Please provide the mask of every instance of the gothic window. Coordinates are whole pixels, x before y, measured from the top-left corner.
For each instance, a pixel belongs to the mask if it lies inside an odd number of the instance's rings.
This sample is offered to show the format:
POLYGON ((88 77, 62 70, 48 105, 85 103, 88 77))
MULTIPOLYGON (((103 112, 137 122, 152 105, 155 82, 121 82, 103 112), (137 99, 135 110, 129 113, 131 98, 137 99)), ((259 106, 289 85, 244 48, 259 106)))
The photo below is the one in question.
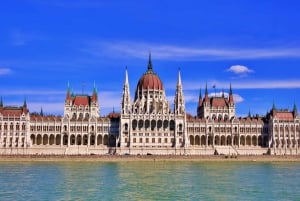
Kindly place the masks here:
POLYGON ((125 122, 124 127, 125 131, 128 131, 128 124, 126 123, 125 122))
POLYGON ((150 126, 150 122, 147 118, 147 120, 145 120, 145 127, 147 130, 150 126))
POLYGON ((138 125, 138 126, 140 130, 143 126, 143 120, 139 120, 138 125))
POLYGON ((175 127, 175 122, 176 121, 172 120, 170 122, 170 131, 174 131, 175 127))
POLYGON ((135 130, 137 126, 137 120, 134 119, 132 122, 132 126, 133 130, 135 130))
POLYGON ((151 122, 151 130, 153 131, 156 126, 156 122, 157 121, 153 120, 151 122))
POLYGON ((224 121, 227 121, 228 120, 228 116, 227 113, 224 117, 224 121))
POLYGON ((179 131, 182 131, 182 124, 179 124, 179 131))
POLYGON ((167 120, 164 120, 163 125, 164 130, 165 129, 168 128, 169 123, 168 122, 167 120))
POLYGON ((219 113, 218 118, 219 121, 222 120, 222 115, 220 114, 219 113))
POLYGON ((163 121, 159 120, 157 122, 157 127, 159 130, 162 126, 162 122, 163 121))

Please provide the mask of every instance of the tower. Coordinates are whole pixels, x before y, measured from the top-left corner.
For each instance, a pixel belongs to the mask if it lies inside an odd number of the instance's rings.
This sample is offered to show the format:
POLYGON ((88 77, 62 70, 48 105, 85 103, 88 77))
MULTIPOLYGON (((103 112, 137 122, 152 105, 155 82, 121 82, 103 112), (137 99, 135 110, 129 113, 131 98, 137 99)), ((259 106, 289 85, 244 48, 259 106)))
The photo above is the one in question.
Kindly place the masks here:
POLYGON ((126 66, 125 74, 125 78, 123 88, 122 101, 121 105, 122 111, 121 110, 122 115, 129 114, 131 109, 130 96, 130 91, 128 77, 128 73, 127 68, 126 66))
POLYGON ((174 105, 175 108, 174 113, 177 115, 181 115, 185 114, 185 106, 183 93, 182 86, 180 70, 178 72, 178 77, 176 89, 174 105))

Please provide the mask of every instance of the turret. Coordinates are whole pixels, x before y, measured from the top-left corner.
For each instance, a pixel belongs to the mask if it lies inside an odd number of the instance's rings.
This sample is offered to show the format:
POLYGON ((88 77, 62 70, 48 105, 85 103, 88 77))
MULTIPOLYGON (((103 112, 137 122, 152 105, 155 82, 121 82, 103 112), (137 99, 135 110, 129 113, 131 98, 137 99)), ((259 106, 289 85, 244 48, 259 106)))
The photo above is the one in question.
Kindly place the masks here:
POLYGON ((295 119, 298 115, 298 112, 297 107, 295 102, 294 104, 293 111, 293 115, 295 119))
POLYGON ((207 87, 207 83, 206 82, 205 95, 204 101, 207 105, 209 102, 208 91, 207 87))
MULTIPOLYGON (((122 110, 122 114, 129 114, 130 112, 131 107, 130 100, 130 96, 129 83, 128 78, 127 65, 126 67, 125 74, 125 78, 123 88, 122 101, 121 106, 122 110)), ((148 68, 149 70, 149 66, 148 64, 148 68)))
POLYGON ((178 72, 178 77, 176 91, 174 104, 175 108, 175 114, 184 114, 185 112, 185 106, 183 93, 182 86, 180 70, 178 72))
POLYGON ((230 82, 230 86, 229 97, 229 102, 232 106, 234 103, 233 94, 231 84, 230 82))
POLYGON ((197 113, 197 117, 200 117, 201 115, 201 108, 203 104, 203 102, 201 89, 200 87, 199 99, 198 100, 197 113))

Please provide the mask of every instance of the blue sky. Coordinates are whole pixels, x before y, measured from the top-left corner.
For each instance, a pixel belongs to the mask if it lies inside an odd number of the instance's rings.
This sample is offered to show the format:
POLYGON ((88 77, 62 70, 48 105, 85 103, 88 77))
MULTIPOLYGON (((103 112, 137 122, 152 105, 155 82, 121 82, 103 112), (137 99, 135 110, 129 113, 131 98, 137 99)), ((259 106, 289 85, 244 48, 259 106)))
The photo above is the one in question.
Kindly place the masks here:
POLYGON ((231 82, 235 96, 237 116, 244 116, 249 113, 263 115, 275 104, 277 108, 292 109, 295 102, 300 108, 300 11, 300 3, 296 1, 263 1, 259 0, 247 1, 185 1, 181 3, 170 1, 142 1, 50 0, 17 0, 1 2, 0 13, 1 22, 0 27, 0 94, 5 105, 21 105, 26 97, 30 111, 40 111, 41 106, 46 114, 63 114, 63 106, 68 81, 75 93, 92 93, 94 81, 98 88, 101 114, 105 115, 113 109, 119 110, 120 106, 125 67, 128 66, 129 79, 132 98, 139 78, 146 71, 149 51, 151 51, 154 70, 158 73, 165 87, 168 98, 172 104, 175 92, 178 70, 180 67, 187 111, 195 116, 200 87, 203 91, 207 81, 209 93, 214 94, 212 86, 216 84, 216 92, 227 91, 231 82))

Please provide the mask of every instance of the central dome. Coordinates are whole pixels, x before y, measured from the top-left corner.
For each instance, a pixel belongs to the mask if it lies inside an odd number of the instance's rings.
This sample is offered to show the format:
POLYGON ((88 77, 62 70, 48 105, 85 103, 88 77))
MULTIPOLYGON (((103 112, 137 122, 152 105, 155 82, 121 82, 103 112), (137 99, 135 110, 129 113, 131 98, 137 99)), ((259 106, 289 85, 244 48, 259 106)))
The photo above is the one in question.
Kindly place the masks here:
POLYGON ((137 89, 141 90, 143 89, 148 90, 146 89, 153 90, 163 90, 163 86, 162 82, 156 73, 153 71, 152 66, 151 55, 149 55, 149 59, 148 68, 147 70, 140 79, 137 85, 137 89))

